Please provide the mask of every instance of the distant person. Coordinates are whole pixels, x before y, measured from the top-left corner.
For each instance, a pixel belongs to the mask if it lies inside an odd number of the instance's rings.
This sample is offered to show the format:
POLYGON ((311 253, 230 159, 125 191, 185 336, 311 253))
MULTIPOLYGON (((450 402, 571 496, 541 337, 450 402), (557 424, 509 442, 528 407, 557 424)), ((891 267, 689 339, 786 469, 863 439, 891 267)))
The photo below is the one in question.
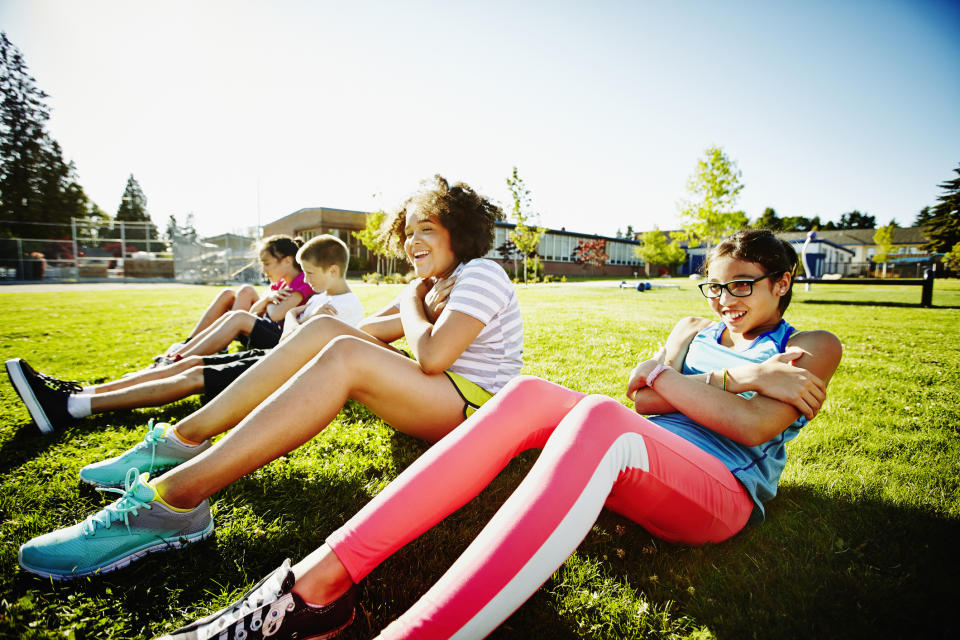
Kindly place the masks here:
MULTIPOLYGON (((185 344, 197 337, 223 316, 232 311, 247 311, 259 316, 265 315, 277 321, 284 317, 283 313, 266 313, 266 305, 276 301, 275 297, 285 289, 294 290, 301 286, 302 280, 298 281, 297 274, 290 271, 290 267, 296 267, 296 263, 284 262, 285 257, 293 257, 303 241, 280 234, 265 238, 257 244, 257 253, 263 272, 271 283, 269 293, 262 298, 252 285, 242 285, 235 290, 227 288, 221 291, 210 304, 186 339, 172 344, 161 357, 168 358, 175 356, 185 344), (265 250, 269 256, 266 265, 264 261, 265 250)), ((301 289, 301 294, 307 293, 301 289)))
POLYGON ((157 364, 169 364, 192 355, 210 355, 225 349, 236 339, 242 339, 247 348, 272 348, 277 344, 282 333, 283 321, 288 311, 304 303, 313 295, 314 291, 307 282, 296 257, 298 251, 303 243, 302 239, 283 235, 274 235, 261 241, 259 255, 262 270, 272 284, 270 292, 255 302, 248 311, 233 310, 221 316, 203 330, 193 335, 179 347, 172 345, 157 364))
MULTIPOLYGON (((113 381, 85 388, 74 382, 61 381, 35 371, 22 359, 7 361, 8 374, 35 421, 57 428, 93 414, 118 410, 162 405, 202 392, 210 401, 267 353, 267 349, 253 349, 231 354, 204 356, 188 356, 168 365, 135 373, 113 381)), ((306 319, 316 314, 331 315, 351 326, 358 326, 363 314, 361 302, 350 289, 344 277, 349 257, 347 245, 332 235, 322 235, 311 239, 299 249, 296 258, 311 289, 320 292, 310 297, 306 304, 288 310, 283 326, 282 340, 294 333, 306 319)), ((101 484, 95 475, 88 477, 82 474, 80 478, 93 484, 101 484)), ((154 438, 163 433, 168 425, 153 427, 154 438)))
POLYGON ((688 317, 677 323, 659 354, 636 365, 626 386, 636 412, 605 396, 583 394, 534 377, 517 377, 479 411, 424 454, 313 553, 292 568, 288 560, 230 607, 167 635, 162 640, 213 638, 229 628, 250 639, 332 637, 354 618, 355 585, 395 551, 476 496, 516 454, 533 447, 543 450, 528 475, 446 574, 404 614, 381 632, 379 639, 484 638, 540 587, 580 543, 604 506, 630 518, 663 540, 697 545, 722 542, 764 516, 764 503, 774 497, 786 458, 785 445, 817 414, 842 353, 839 339, 825 331, 795 331, 782 317, 789 303, 798 260, 792 247, 765 230, 738 232, 712 249, 705 264, 707 281, 699 286, 719 321, 688 317))
POLYGON ((220 489, 313 438, 333 420, 349 398, 358 401, 399 431, 430 441, 440 440, 521 371, 522 361, 522 318, 514 288, 500 264, 483 258, 493 244, 494 222, 502 216, 500 208, 462 182, 452 185, 438 175, 389 216, 385 230, 394 249, 405 253, 417 276, 390 305, 362 322, 360 331, 331 316, 315 316, 231 384, 217 398, 164 433, 162 444, 148 432, 139 454, 133 451, 95 465, 100 484, 124 484, 122 498, 76 525, 35 538, 22 546, 18 558, 24 570, 62 580, 121 568, 149 552, 165 550, 203 539, 213 531, 208 498, 220 489), (159 444, 166 446, 164 465, 180 464, 152 481, 149 476, 159 444), (412 358, 388 345, 404 336, 412 358), (211 447, 208 439, 231 430, 211 447), (131 468, 134 456, 144 464, 131 468))

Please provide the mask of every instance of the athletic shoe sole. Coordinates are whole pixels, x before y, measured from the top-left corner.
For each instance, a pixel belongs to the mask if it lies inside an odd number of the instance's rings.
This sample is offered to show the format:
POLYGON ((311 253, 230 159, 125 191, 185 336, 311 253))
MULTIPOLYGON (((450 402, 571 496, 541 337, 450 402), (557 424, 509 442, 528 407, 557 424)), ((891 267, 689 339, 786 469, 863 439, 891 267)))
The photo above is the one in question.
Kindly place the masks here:
POLYGON ((356 614, 355 608, 349 619, 344 624, 337 628, 323 633, 323 634, 304 637, 304 640, 329 640, 337 636, 354 622, 356 614))
POLYGON ((76 570, 69 573, 56 573, 29 566, 22 561, 22 554, 18 552, 18 562, 23 569, 38 576, 58 581, 65 581, 87 576, 92 576, 110 572, 125 567, 149 554, 176 549, 204 540, 212 535, 214 527, 212 518, 205 529, 197 533, 179 537, 174 540, 167 541, 163 540, 159 542, 145 545, 105 565, 76 570))
POLYGON ((6 370, 11 383, 29 412, 31 417, 42 433, 49 434, 54 432, 54 427, 38 401, 22 369, 20 358, 5 361, 6 370))

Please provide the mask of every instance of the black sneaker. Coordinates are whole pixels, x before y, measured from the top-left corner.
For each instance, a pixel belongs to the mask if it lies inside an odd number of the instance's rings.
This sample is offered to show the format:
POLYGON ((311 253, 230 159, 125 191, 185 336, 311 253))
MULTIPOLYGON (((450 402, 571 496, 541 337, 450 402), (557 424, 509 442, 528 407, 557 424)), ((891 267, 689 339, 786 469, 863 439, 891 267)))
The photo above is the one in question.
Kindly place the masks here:
POLYGON ((295 578, 287 558, 280 567, 257 583, 249 592, 235 603, 220 611, 161 637, 155 640, 260 640, 267 637, 277 640, 322 640, 332 638, 353 622, 355 611, 355 586, 351 587, 346 593, 332 603, 319 607, 308 606, 297 594, 291 591, 295 578))
POLYGON ((76 421, 67 411, 67 399, 70 394, 82 392, 82 387, 76 382, 61 380, 36 372, 21 358, 6 360, 6 370, 11 383, 25 405, 38 428, 45 434, 52 433, 56 427, 61 427, 76 421))

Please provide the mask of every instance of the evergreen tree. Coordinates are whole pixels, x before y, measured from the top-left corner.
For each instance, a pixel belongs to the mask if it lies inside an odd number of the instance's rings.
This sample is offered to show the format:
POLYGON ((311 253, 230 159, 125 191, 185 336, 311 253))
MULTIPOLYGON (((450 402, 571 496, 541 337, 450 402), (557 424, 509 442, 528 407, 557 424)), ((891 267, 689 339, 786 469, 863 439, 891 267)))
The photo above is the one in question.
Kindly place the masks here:
POLYGON ((842 215, 837 226, 838 229, 874 229, 876 225, 875 217, 858 211, 857 209, 842 215))
MULTIPOLYGON (((132 173, 127 181, 121 201, 114 220, 137 224, 130 224, 125 226, 124 233, 127 245, 134 246, 140 250, 146 250, 148 234, 151 241, 159 238, 158 230, 153 224, 147 209, 147 199, 132 173)), ((157 250, 161 247, 151 245, 151 249, 157 250)))
POLYGON ((925 206, 918 212, 916 217, 913 223, 913 226, 924 226, 934 215, 932 211, 930 206, 925 206))
POLYGON ((50 115, 44 101, 49 96, 37 87, 34 78, 29 74, 21 52, 10 42, 5 33, 0 32, 0 219, 11 222, 0 223, 0 234, 33 237, 69 236, 71 217, 87 217, 92 205, 77 182, 75 166, 64 161, 60 145, 49 136, 45 127, 50 115), (56 226, 39 227, 32 223, 60 223, 56 226))
POLYGON ((775 210, 770 207, 766 207, 762 215, 753 222, 753 227, 757 228, 768 229, 772 231, 780 231, 782 226, 782 221, 777 215, 775 210))
POLYGON ((945 192, 938 197, 938 202, 931 210, 932 215, 923 226, 927 241, 923 246, 926 251, 933 252, 949 252, 960 240, 960 167, 953 170, 958 176, 938 185, 945 192))

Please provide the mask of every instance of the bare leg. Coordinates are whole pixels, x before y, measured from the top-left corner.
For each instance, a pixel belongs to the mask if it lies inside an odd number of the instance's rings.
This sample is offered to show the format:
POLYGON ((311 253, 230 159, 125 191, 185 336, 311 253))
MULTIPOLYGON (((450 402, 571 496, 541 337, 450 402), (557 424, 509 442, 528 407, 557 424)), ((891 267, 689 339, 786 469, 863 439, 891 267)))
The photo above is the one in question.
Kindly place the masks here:
POLYGON ((236 425, 270 395, 280 387, 336 337, 344 335, 353 336, 380 346, 385 350, 393 349, 369 335, 330 316, 319 316, 310 319, 292 336, 273 349, 223 391, 212 401, 177 424, 177 432, 187 440, 199 442, 225 431, 236 425))
POLYGON ((247 311, 230 311, 198 336, 192 339, 182 348, 177 352, 183 357, 198 355, 208 355, 216 353, 225 348, 240 334, 248 335, 253 328, 257 317, 247 311))
POLYGON ((330 603, 347 591, 353 582, 349 574, 336 555, 328 545, 324 544, 292 567, 296 580, 293 590, 311 604, 325 604, 330 603))
POLYGON ((234 302, 230 310, 239 310, 248 311, 259 298, 259 296, 254 287, 248 284, 244 284, 236 290, 234 302))
POLYGON ((212 324, 217 319, 232 309, 236 303, 236 295, 232 289, 224 289, 218 294, 205 311, 194 328, 189 337, 192 338, 212 324))
MULTIPOLYGON (((343 336, 333 341, 307 365, 210 449, 159 478, 155 486, 166 502, 177 508, 192 508, 223 487, 280 456, 292 451, 322 431, 334 418, 348 399, 358 400, 401 432, 435 442, 463 421, 463 399, 444 374, 426 375, 415 361, 352 336, 343 336)), ((190 435, 181 434, 196 442, 190 435)))
POLYGON ((150 382, 166 379, 181 374, 191 368, 203 366, 203 358, 199 356, 192 356, 171 364, 151 369, 147 369, 129 374, 122 378, 117 380, 93 386, 90 390, 96 394, 117 391, 150 382))
POLYGON ((96 413, 124 409, 156 406, 172 402, 203 391, 204 387, 203 370, 199 367, 194 367, 178 374, 123 389, 101 393, 91 396, 91 412, 96 413))

